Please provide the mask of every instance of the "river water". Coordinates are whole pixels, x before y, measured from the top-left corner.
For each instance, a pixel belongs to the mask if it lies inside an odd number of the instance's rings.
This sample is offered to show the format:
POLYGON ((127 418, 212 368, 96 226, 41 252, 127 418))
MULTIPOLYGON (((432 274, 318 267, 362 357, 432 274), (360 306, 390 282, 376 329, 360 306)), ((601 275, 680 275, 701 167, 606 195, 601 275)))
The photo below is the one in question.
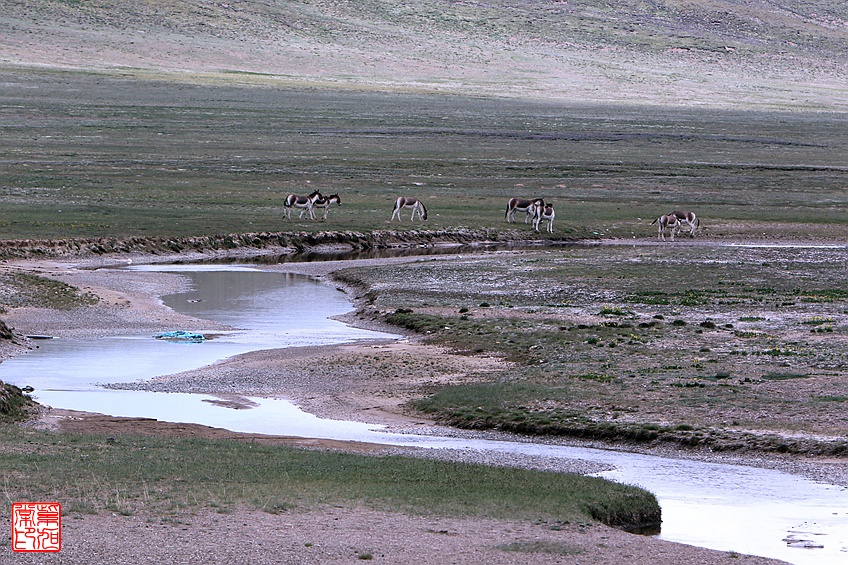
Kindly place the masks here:
POLYGON ((473 449, 558 458, 577 458, 611 465, 613 469, 597 475, 616 481, 642 486, 657 495, 663 512, 662 539, 704 547, 777 558, 800 565, 848 563, 848 489, 776 471, 747 467, 665 458, 607 450, 506 441, 497 441, 389 433, 382 426, 317 418, 280 399, 250 398, 256 405, 250 410, 232 410, 208 401, 217 399, 206 395, 144 392, 104 389, 97 384, 127 382, 194 369, 237 354, 262 349, 398 338, 392 335, 353 328, 329 318, 350 311, 351 305, 345 295, 330 287, 300 276, 271 272, 247 266, 144 266, 138 270, 178 271, 192 280, 192 291, 162 298, 167 305, 182 313, 227 324, 235 328, 202 343, 173 343, 144 335, 85 340, 46 340, 36 350, 0 364, 0 380, 35 387, 38 401, 59 408, 209 425, 236 431, 369 442, 429 448, 473 449))

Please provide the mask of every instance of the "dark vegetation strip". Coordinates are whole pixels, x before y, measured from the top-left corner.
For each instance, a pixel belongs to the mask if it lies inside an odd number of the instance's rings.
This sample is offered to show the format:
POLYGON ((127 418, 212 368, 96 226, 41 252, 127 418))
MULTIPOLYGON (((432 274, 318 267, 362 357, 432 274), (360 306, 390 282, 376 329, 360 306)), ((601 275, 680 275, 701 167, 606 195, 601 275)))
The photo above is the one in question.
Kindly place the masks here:
POLYGON ((621 423, 613 421, 594 421, 573 410, 528 408, 532 404, 541 403, 551 397, 553 391, 549 387, 508 383, 488 383, 447 388, 429 397, 412 403, 414 407, 446 424, 467 429, 495 429, 523 434, 559 436, 620 442, 653 443, 665 443, 688 447, 708 448, 713 451, 751 451, 818 456, 848 456, 848 441, 828 442, 805 438, 794 439, 774 434, 758 434, 747 432, 735 432, 685 424, 668 426, 649 423, 621 423))
POLYGON ((128 514, 147 509, 166 513, 187 506, 219 507, 219 512, 243 503, 273 513, 328 504, 365 503, 374 507, 414 513, 450 515, 480 515, 498 518, 568 522, 592 519, 623 529, 659 526, 660 509, 655 496, 641 489, 592 477, 397 456, 378 457, 326 451, 306 450, 248 442, 121 435, 114 437, 40 432, 8 427, 4 431, 4 449, 0 454, 0 474, 7 487, 7 500, 62 499, 68 511, 95 512, 103 509, 128 514))
MULTIPOLYGON (((140 236, 126 238, 110 237, 55 239, 28 239, 0 241, 0 259, 26 259, 47 257, 92 256, 127 253, 171 254, 189 252, 199 253, 243 249, 265 250, 273 248, 281 248, 296 252, 302 252, 323 246, 343 246, 352 250, 384 249, 389 247, 476 244, 497 242, 504 243, 541 240, 543 236, 531 231, 456 228, 435 230, 421 229, 377 230, 367 232, 347 231, 238 233, 191 237, 140 236)), ((570 241, 574 238, 562 236, 545 236, 544 241, 570 241)))

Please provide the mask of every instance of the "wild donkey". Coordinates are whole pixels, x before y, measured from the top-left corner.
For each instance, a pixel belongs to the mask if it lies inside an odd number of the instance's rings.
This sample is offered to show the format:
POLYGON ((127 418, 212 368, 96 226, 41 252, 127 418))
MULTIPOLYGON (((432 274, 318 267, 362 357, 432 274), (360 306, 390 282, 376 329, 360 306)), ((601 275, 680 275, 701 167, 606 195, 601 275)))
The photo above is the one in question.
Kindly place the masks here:
POLYGON ((674 211, 671 215, 675 216, 680 224, 679 229, 682 229, 684 223, 689 225, 690 229, 690 237, 694 238, 696 230, 699 225, 699 218, 691 211, 674 211))
POLYGON ((310 219, 315 219, 313 208, 315 202, 322 198, 320 192, 316 190, 307 196, 303 196, 294 194, 289 194, 286 198, 284 203, 287 219, 291 219, 291 212, 292 208, 300 208, 301 210, 299 218, 302 218, 304 212, 308 210, 310 219))
POLYGON ((426 221, 428 216, 427 211, 423 203, 415 197, 406 197, 402 196, 397 198, 390 221, 394 220, 396 216, 399 222, 401 219, 400 213, 403 208, 411 208, 412 212, 410 220, 413 221, 417 212, 422 221, 426 221))
POLYGON ((324 213, 322 219, 325 220, 327 219, 329 212, 330 205, 335 201, 340 207, 341 201, 339 194, 334 194, 327 197, 320 195, 319 199, 315 200, 313 203, 313 208, 324 208, 324 213))
POLYGON ((658 224, 658 239, 665 241, 665 231, 667 228, 670 232, 670 237, 671 241, 674 241, 675 235, 680 229, 680 221, 677 216, 673 215, 663 215, 653 221, 650 225, 658 224))
POLYGON ((555 213, 553 205, 549 203, 545 204, 541 199, 535 203, 533 207, 533 225, 535 230, 539 232, 539 226, 542 221, 547 221, 547 233, 553 233, 553 222, 555 218, 555 213))
POLYGON ((528 199, 514 197, 509 199, 505 214, 505 218, 508 223, 514 223, 516 212, 525 212, 525 223, 530 223, 533 216, 533 208, 538 202, 544 207, 544 201, 542 198, 528 199))

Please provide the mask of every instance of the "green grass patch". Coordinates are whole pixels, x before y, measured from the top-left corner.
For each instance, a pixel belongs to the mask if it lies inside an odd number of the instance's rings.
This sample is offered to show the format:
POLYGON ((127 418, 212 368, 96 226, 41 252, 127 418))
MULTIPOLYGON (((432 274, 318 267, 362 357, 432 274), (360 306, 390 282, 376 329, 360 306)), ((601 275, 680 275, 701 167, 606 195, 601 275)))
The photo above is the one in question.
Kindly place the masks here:
MULTIPOLYGON (((744 339, 759 338, 763 337, 767 335, 762 332, 742 330, 736 330, 732 333, 735 337, 744 339)), ((776 355, 779 353, 774 353, 774 350, 770 350, 770 355, 776 355)))
POLYGON ((668 305, 670 302, 669 294, 661 291, 639 291, 641 292, 630 293, 623 299, 628 302, 651 305, 668 305))
POLYGON ((620 307, 614 306, 604 305, 598 313, 598 315, 607 316, 632 316, 633 312, 629 310, 620 307))
MULTIPOLYGON (((469 429, 496 429, 532 435, 556 435, 604 440, 661 443, 666 442, 688 447, 707 447, 715 451, 758 450, 774 452, 841 455, 848 452, 848 443, 843 441, 831 442, 816 442, 788 440, 778 435, 764 437, 759 434, 725 430, 718 426, 695 422, 681 422, 671 425, 648 422, 595 421, 589 418, 579 409, 555 408, 573 398, 568 388, 547 386, 525 382, 452 386, 411 404, 416 408, 447 424, 469 429)), ((715 386, 707 387, 699 379, 686 379, 672 385, 684 388, 675 402, 695 406, 716 406, 725 401, 714 398, 715 386), (701 390, 710 391, 709 395, 704 395, 701 390)), ((804 375, 770 375, 774 378, 804 378, 804 375)))
POLYGON ((835 320, 831 317, 827 317, 815 316, 802 321, 802 325, 807 325, 818 326, 826 324, 833 324, 835 320))
MULTIPOLYGON (((543 362, 559 371, 571 372, 568 357, 563 355, 563 348, 588 348, 601 346, 616 347, 622 344, 639 345, 648 341, 651 337, 642 333, 653 326, 634 328, 632 324, 615 321, 603 322, 597 325, 560 326, 558 321, 545 319, 535 320, 524 317, 497 317, 473 318, 466 315, 457 317, 427 314, 406 309, 398 309, 384 317, 386 322, 426 336, 429 341, 447 346, 460 353, 487 353, 496 354, 507 360, 527 366, 532 366, 543 362)), ((600 371, 586 372, 601 375, 600 371)))
POLYGON ((577 375, 573 378, 589 381, 604 383, 608 383, 614 381, 615 377, 612 375, 601 373, 591 372, 577 375))
POLYGON ((799 297, 802 302, 815 303, 828 303, 848 300, 848 291, 841 289, 822 289, 818 290, 813 290, 801 291, 799 297))
POLYGON ((130 514, 144 510, 166 513, 187 507, 227 507, 242 504, 277 512, 325 504, 365 503, 373 507, 420 514, 469 515, 528 520, 580 520, 590 518, 621 527, 659 519, 659 508, 653 495, 637 488, 583 476, 395 456, 379 457, 289 448, 237 441, 220 441, 129 436, 106 437, 49 433, 5 427, 0 460, 0 474, 6 486, 6 500, 58 499, 69 509, 106 510, 130 514))
POLYGON ((571 396, 569 387, 556 387, 524 382, 514 383, 495 383, 455 386, 444 389, 431 396, 411 403, 414 407, 445 422, 459 427, 475 429, 498 429, 533 435, 559 435, 610 440, 623 439, 642 441, 655 440, 665 428, 654 424, 619 424, 612 422, 591 420, 578 410, 563 408, 540 408, 541 405, 565 405, 571 396))

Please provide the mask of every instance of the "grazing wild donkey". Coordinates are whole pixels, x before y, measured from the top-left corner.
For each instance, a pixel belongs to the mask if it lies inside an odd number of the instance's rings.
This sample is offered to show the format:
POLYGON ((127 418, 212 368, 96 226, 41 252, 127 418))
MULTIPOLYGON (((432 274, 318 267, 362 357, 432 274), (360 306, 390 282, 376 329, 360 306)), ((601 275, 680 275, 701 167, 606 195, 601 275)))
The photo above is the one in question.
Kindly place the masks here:
POLYGON ((303 196, 294 194, 289 194, 286 198, 284 203, 287 219, 291 219, 291 212, 292 208, 300 208, 301 210, 299 218, 302 218, 304 212, 308 210, 310 219, 315 219, 313 208, 315 202, 323 197, 321 196, 320 192, 316 190, 307 196, 303 196))
POLYGON ((325 220, 327 219, 329 212, 330 205, 335 201, 340 207, 341 203, 340 195, 334 194, 327 197, 320 195, 318 199, 313 202, 313 208, 323 208, 324 211, 322 219, 325 220))
POLYGON ((553 222, 555 218, 555 212, 552 204, 539 201, 533 205, 533 224, 535 231, 539 232, 539 226, 542 221, 547 221, 547 233, 553 233, 553 222))
POLYGON ((411 208, 412 212, 410 220, 413 221, 417 212, 422 221, 426 221, 428 216, 427 211, 423 203, 415 197, 406 197, 402 196, 397 198, 390 221, 397 217, 398 221, 401 221, 400 211, 404 208, 411 208))
POLYGON ((544 201, 542 198, 528 199, 514 197, 509 199, 505 214, 505 218, 508 223, 514 223, 516 212, 526 212, 525 223, 529 223, 533 217, 534 207, 535 204, 540 203, 544 206, 544 201))
POLYGON ((674 241, 675 236, 675 232, 680 230, 680 222, 676 216, 672 214, 673 215, 663 215, 653 221, 650 225, 658 224, 658 239, 665 241, 665 230, 669 228, 671 241, 674 241))
POLYGON ((694 238, 696 230, 699 225, 699 220, 693 211, 674 211, 671 215, 675 216, 680 224, 678 230, 682 229, 684 223, 690 227, 690 237, 694 238))

